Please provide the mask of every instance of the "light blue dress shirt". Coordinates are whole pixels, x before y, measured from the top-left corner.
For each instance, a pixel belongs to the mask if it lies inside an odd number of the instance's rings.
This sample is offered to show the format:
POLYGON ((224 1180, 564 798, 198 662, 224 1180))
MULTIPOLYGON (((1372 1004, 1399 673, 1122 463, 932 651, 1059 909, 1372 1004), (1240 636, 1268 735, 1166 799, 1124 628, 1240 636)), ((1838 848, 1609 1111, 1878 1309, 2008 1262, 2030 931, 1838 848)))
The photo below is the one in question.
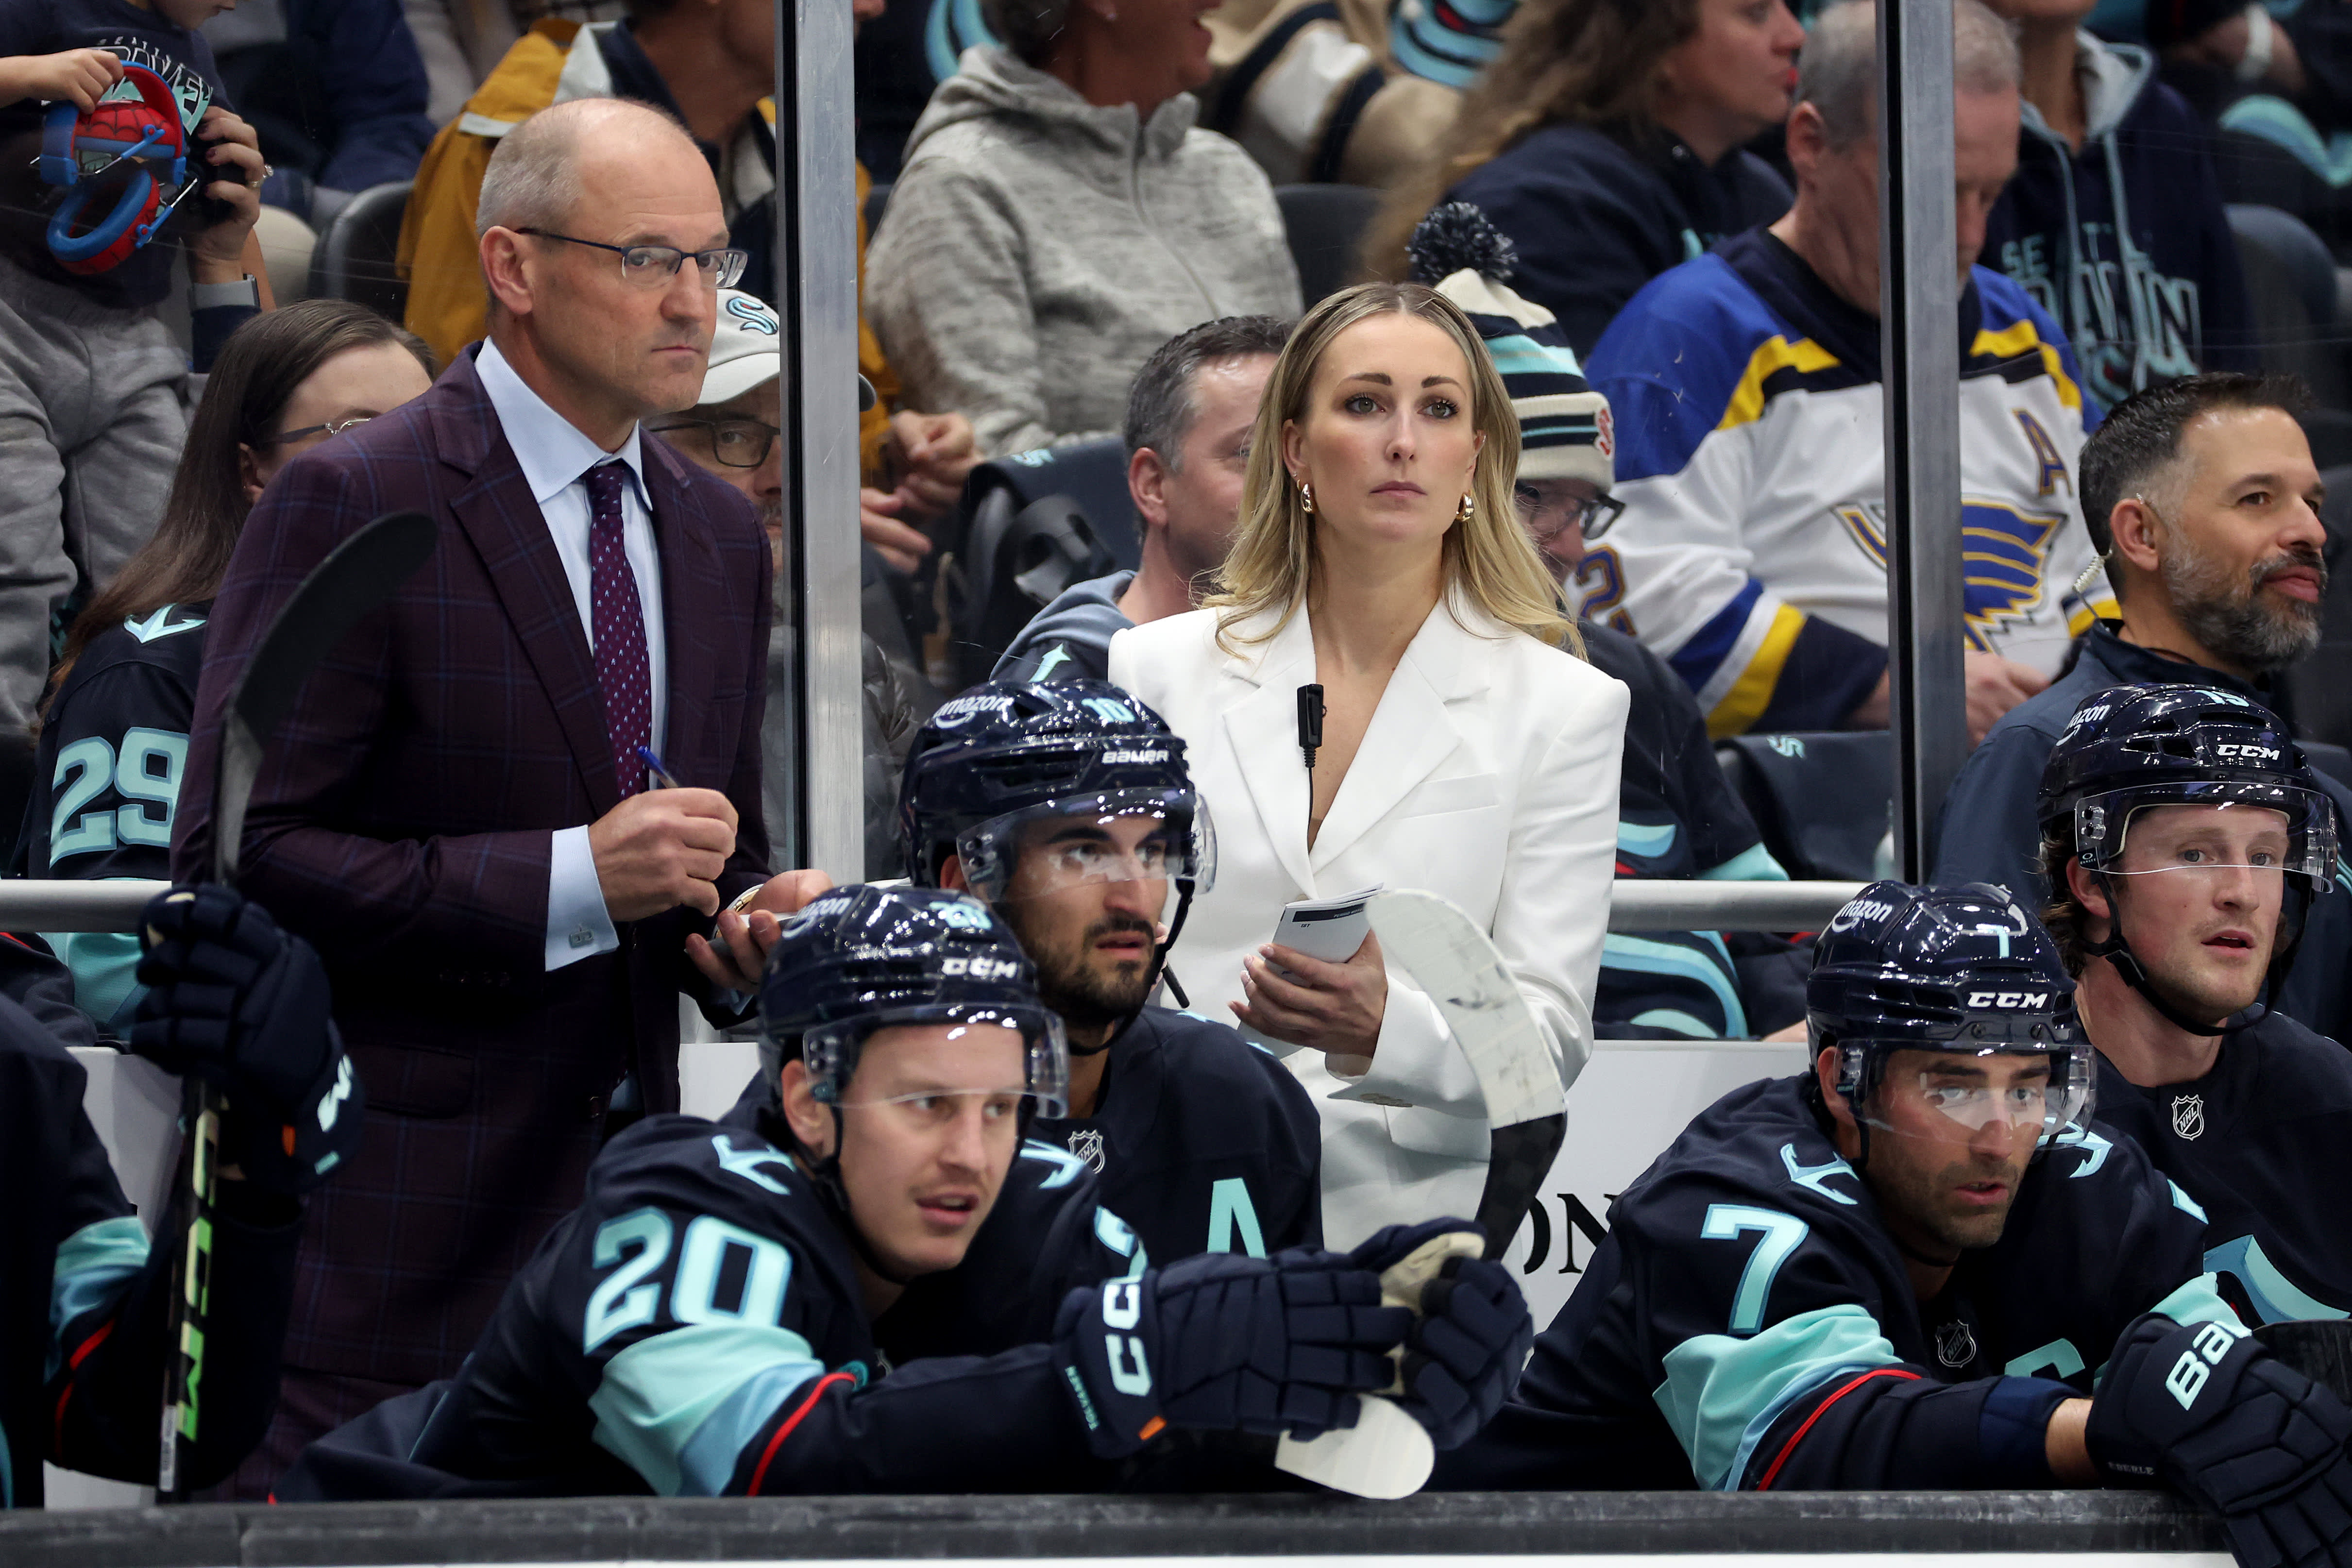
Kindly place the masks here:
MULTIPOLYGON (((667 707, 666 651, 659 562, 642 466, 641 430, 634 427, 618 452, 606 453, 528 387, 493 343, 485 342, 477 359, 476 371, 544 518, 572 593, 583 631, 593 650, 589 549, 590 507, 584 476, 593 466, 615 460, 627 467, 631 482, 623 487, 624 549, 636 583, 645 628, 650 689, 649 743, 658 754, 665 745, 667 707)), ((545 954, 546 969, 552 971, 589 956, 617 950, 618 939, 597 879, 587 824, 554 831, 551 853, 545 954)))

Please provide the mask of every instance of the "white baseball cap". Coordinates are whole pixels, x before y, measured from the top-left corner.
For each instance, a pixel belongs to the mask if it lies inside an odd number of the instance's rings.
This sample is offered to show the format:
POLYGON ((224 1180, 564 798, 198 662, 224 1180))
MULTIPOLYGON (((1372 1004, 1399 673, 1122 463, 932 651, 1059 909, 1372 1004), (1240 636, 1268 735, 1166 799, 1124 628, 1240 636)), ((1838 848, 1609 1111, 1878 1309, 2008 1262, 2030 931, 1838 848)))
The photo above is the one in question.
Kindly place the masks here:
MULTIPOLYGON (((719 290, 717 320, 698 404, 724 403, 776 378, 782 372, 781 324, 772 308, 751 294, 732 288, 719 290)), ((857 378, 860 412, 873 408, 877 396, 871 384, 861 375, 857 378)))

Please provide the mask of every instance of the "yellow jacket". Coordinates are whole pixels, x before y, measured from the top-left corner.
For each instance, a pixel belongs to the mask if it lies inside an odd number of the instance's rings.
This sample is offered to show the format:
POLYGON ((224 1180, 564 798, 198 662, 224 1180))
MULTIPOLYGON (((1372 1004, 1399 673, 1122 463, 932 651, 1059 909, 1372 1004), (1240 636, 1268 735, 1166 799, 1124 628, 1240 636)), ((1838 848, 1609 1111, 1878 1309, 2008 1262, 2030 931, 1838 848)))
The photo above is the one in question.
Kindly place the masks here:
MULTIPOLYGON (((613 83, 595 38, 604 26, 544 17, 518 40, 467 103, 463 113, 439 131, 420 165, 400 233, 396 261, 410 287, 404 322, 446 362, 486 333, 487 298, 480 274, 475 226, 480 182, 498 141, 537 110, 572 99, 610 95, 613 83)), ((881 448, 898 385, 860 313, 860 368, 881 400, 861 420, 861 463, 870 479, 879 476, 881 448)), ((733 159, 734 190, 726 193, 730 214, 773 191, 773 178, 763 155, 755 147, 739 147, 733 159)), ((870 182, 862 167, 857 170, 859 283, 862 291, 866 234, 862 206, 870 182)), ((772 127, 775 110, 772 99, 759 106, 772 127)))

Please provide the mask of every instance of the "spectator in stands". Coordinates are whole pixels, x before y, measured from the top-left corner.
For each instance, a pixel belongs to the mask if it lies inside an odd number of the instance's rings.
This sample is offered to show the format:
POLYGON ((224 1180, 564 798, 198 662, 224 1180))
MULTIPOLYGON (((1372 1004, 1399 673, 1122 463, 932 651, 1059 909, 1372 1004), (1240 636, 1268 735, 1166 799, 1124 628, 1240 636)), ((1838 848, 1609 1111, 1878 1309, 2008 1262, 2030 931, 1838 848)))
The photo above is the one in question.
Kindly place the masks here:
MULTIPOLYGON (((1586 538, 1604 532, 1613 518, 1613 431, 1606 401, 1589 388, 1551 314, 1509 289, 1510 244, 1467 203, 1442 205, 1415 233, 1412 247, 1415 277, 1460 307, 1481 334, 1511 399, 1522 442, 1514 489, 1517 517, 1555 581, 1565 590, 1579 567, 1586 538)), ((1621 774, 1616 864, 1617 876, 1786 881, 1717 764, 1692 694, 1664 661, 1623 632, 1588 620, 1578 626, 1589 662, 1635 694, 1628 716, 1621 774)), ((1596 1036, 1616 1038, 1803 1038, 1803 966, 1790 943, 1760 934, 1688 931, 1607 936, 1593 1009, 1596 1036)))
POLYGON ((2021 286, 2065 331, 2083 371, 2083 392, 2104 409, 2152 383, 2208 369, 2252 369, 2251 306, 2214 172, 2208 133, 2179 95, 2157 80, 2154 60, 2143 48, 2106 44, 2080 25, 2095 0, 1989 0, 1992 10, 2018 24, 2024 91, 2017 171, 1986 221, 1986 260, 2021 286))
MULTIPOLYGON (((1202 96, 1209 127, 1234 137, 1278 184, 1330 181, 1386 189, 1412 175, 1454 120, 1465 91, 1501 50, 1503 32, 1521 0, 1497 0, 1474 7, 1360 4, 1335 6, 1323 0, 1224 0, 1205 19, 1215 38, 1210 56, 1215 75, 1202 96)), ((955 0, 932 0, 945 9, 955 0)))
MULTIPOLYGON (((1808 41, 1787 143, 1800 189, 1790 212, 1649 284, 1604 335, 1587 369, 1615 411, 1622 523, 1583 564, 1581 614, 1628 628, 1667 659, 1697 695, 1712 734, 1882 727, 1886 723, 1886 591, 1878 308, 1880 295, 1874 13, 1863 0, 1822 13, 1808 41)), ((1989 211, 2017 162, 2018 52, 2006 26, 1976 0, 1955 0, 1962 530, 1970 562, 1966 592, 1968 721, 1972 737, 2054 675, 2094 610, 2074 585, 2095 558, 2080 522, 2070 466, 2096 410, 2085 407, 2064 335, 2018 284, 1974 263, 1989 211)))
POLYGON ((703 382, 719 286, 736 270, 719 192, 702 151, 665 115, 643 105, 587 99, 543 111, 503 139, 482 182, 480 264, 498 301, 490 342, 457 361, 425 396, 288 464, 248 518, 213 606, 173 860, 175 869, 207 863, 222 704, 261 633, 305 572, 336 542, 375 515, 415 508, 436 517, 442 541, 425 565, 313 672, 260 769, 246 825, 242 886, 318 947, 333 982, 339 1019, 371 1089, 366 1145, 347 1166, 304 1251, 278 1420, 243 1482, 266 1485, 304 1442, 390 1395, 454 1372, 518 1265, 572 1202, 610 1118, 676 1109, 679 991, 732 1023, 778 923, 821 875, 770 877, 759 782, 772 564, 750 502, 640 432, 642 419, 693 405, 703 382), (652 789, 645 747, 682 787, 652 789))
POLYGON ((626 0, 404 0, 404 8, 430 82, 428 115, 435 126, 445 125, 465 111, 467 99, 492 73, 519 38, 544 18, 576 26, 617 20, 626 13, 626 0))
MULTIPOLYGON (((222 7, 208 0, 0 0, 0 822, 17 820, 28 793, 33 713, 51 666, 53 618, 71 599, 110 579, 149 536, 162 510, 188 423, 182 399, 191 358, 159 315, 185 252, 197 371, 205 370, 228 333, 269 302, 254 228, 264 167, 251 128, 229 110, 211 50, 194 27, 222 7), (146 241, 109 263, 116 246, 85 250, 68 239, 72 266, 52 249, 47 231, 67 193, 38 174, 44 101, 69 102, 87 115, 103 99, 123 104, 116 115, 175 116, 187 146, 185 199, 146 241), (154 73, 144 88, 126 76, 126 62, 154 73)), ((91 208, 82 240, 105 232, 96 221, 131 195, 120 173, 80 191, 91 208)))
POLYGON ((428 117, 426 74, 399 0, 281 0, 280 5, 224 13, 205 28, 232 96, 255 131, 272 172, 262 186, 262 201, 314 228, 322 228, 352 194, 378 184, 410 179, 434 135, 436 121, 428 117))
POLYGON ((1518 291, 1554 314, 1574 350, 1588 360, 1607 324, 1647 281, 1729 236, 1780 217, 1790 202, 1784 182, 1743 145, 1786 119, 1795 81, 1794 57, 1805 35, 1781 0, 1529 0, 1506 29, 1506 46, 1459 118, 1414 177, 1399 184, 1370 232, 1366 260, 1379 276, 1405 276, 1405 245, 1415 225, 1441 201, 1475 204, 1517 246, 1518 291))
MULTIPOLYGON (((1956 779, 1944 805, 1935 880, 1998 882, 2038 909, 2054 894, 2042 875, 2035 802, 2051 751, 2086 696, 2104 689, 2137 684, 2194 682, 2269 708, 2275 706, 2269 678, 2316 647, 2326 574, 2318 507, 2325 491, 2296 415, 2304 399, 2295 382, 2218 371, 2159 386, 2125 401, 2084 446, 2079 471, 2084 517, 2116 593, 2116 609, 2089 629, 2072 671, 1995 725, 1956 779)), ((2300 1022, 2339 1040, 2352 1038, 2352 977, 2340 958, 2352 949, 2352 898, 2323 896, 2314 902, 2305 949, 2314 959, 2296 966, 2280 1006, 2300 1022)), ((2352 822, 2352 791, 2322 772, 2318 781, 2352 822)))
POLYGON ((1509 397, 1475 330, 1457 307, 1421 285, 1368 284, 1329 296, 1295 329, 1268 382, 1254 438, 1241 526, 1213 598, 1199 610, 1119 632, 1111 643, 1111 679, 1158 712, 1186 742, 1194 780, 1217 810, 1219 879, 1192 905, 1182 977, 1195 1005, 1286 1055, 1324 1109, 1324 1220, 1330 1245, 1349 1246, 1397 1218, 1475 1204, 1487 1159, 1486 1117, 1475 1081, 1432 1001, 1403 972, 1389 973, 1375 937, 1340 964, 1266 944, 1285 904, 1384 883, 1440 892, 1493 934, 1566 1082, 1587 1059, 1614 841, 1627 691, 1583 661, 1550 581, 1511 510, 1520 438, 1509 397), (1301 766, 1298 686, 1319 683, 1328 708, 1314 768, 1301 766))
MULTIPOLYGON (((783 484, 781 434, 781 324, 772 308, 740 290, 721 289, 709 364, 696 407, 647 426, 699 467, 743 493, 758 510, 776 572, 783 571, 783 484)), ((906 750, 922 718, 893 664, 870 635, 862 640, 866 875, 892 876, 898 867, 897 797, 906 750)), ((763 730, 763 807, 768 821, 789 821, 793 759, 780 731, 763 730)), ((769 690, 785 689, 793 679, 793 629, 778 623, 771 628, 768 653, 769 690)), ((874 390, 860 378, 861 407, 871 407, 874 390)))
MULTIPOLYGON (((750 254, 744 287, 762 298, 773 294, 773 136, 774 14, 769 0, 630 0, 628 19, 581 27, 568 17, 545 14, 507 53, 459 119, 444 127, 423 162, 400 235, 399 263, 411 282, 406 322, 446 360, 484 333, 487 306, 474 254, 478 194, 484 169, 499 140, 540 109, 581 98, 618 95, 674 112, 693 134, 718 178, 733 245, 750 254)), ((861 533, 895 567, 909 571, 931 548, 921 528, 950 510, 977 456, 969 423, 957 413, 889 412, 898 384, 876 343, 861 329, 860 368, 886 402, 861 421, 861 533)), ((850 0, 859 21, 878 14, 883 0, 850 0)), ((861 169, 857 182, 861 248, 866 180, 861 169)))
MULTIPOLYGON (((294 456, 424 393, 434 371, 422 342, 362 305, 314 299, 259 316, 232 336, 207 379, 158 529, 73 622, 42 715, 31 793, 10 874, 47 877, 169 880, 169 840, 184 767, 209 605, 247 516, 271 476, 294 456)), ((142 945, 131 933, 58 933, 47 940, 73 974, 78 1003, 103 1030, 123 1037, 142 988, 132 983, 142 945)))
POLYGON ((1110 639, 1121 629, 1192 611, 1214 584, 1240 516, 1244 481, 1263 388, 1291 329, 1288 322, 1265 316, 1219 319, 1185 330, 1157 349, 1134 379, 1125 424, 1129 488, 1143 534, 1139 568, 1075 584, 1045 607, 1013 640, 992 673, 997 682, 1108 677, 1110 639))
POLYGON ((1111 434, 1122 419, 1133 374, 1169 336, 1205 318, 1258 313, 1292 317, 1301 304, 1297 277, 1267 179, 1236 144, 1194 126, 1210 37, 1194 0, 987 0, 990 19, 1007 45, 967 51, 958 74, 941 85, 915 129, 874 250, 868 313, 912 405, 965 412, 984 454, 1000 455, 1111 434))

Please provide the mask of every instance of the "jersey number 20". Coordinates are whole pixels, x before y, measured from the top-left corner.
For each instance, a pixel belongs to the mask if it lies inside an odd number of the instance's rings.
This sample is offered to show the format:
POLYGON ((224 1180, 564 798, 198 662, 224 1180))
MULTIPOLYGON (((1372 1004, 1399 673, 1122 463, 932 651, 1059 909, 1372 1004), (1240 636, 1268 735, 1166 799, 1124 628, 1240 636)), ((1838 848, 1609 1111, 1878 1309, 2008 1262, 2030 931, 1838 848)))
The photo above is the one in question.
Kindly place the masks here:
MULTIPOLYGON (((781 1242, 705 1214, 688 1224, 672 1289, 669 1314, 681 1325, 729 1322, 765 1326, 779 1323, 790 1274, 790 1255, 781 1242), (749 1254, 732 1305, 718 1301, 729 1251, 740 1249, 749 1254)), ((606 1222, 593 1238, 593 1259, 598 1268, 621 1263, 593 1292, 583 1318, 583 1352, 589 1352, 622 1331, 655 1322, 662 1286, 647 1281, 669 1256, 672 1223, 664 1212, 647 1207, 606 1222), (623 1262, 623 1252, 634 1246, 635 1254, 623 1262)))

